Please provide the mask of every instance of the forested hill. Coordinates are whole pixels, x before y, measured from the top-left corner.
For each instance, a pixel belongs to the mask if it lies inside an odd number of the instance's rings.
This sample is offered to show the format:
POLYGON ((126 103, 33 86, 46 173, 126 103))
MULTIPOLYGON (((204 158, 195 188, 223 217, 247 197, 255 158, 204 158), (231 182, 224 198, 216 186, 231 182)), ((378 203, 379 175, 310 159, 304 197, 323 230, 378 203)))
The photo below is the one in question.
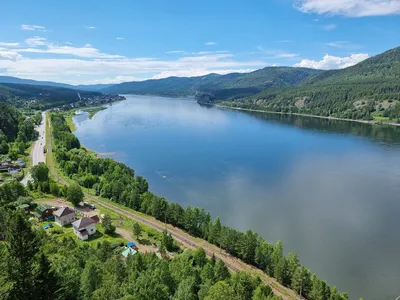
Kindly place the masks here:
POLYGON ((400 122, 400 46, 386 52, 370 58, 354 66, 345 69, 324 71, 309 78, 296 87, 281 89, 268 90, 250 97, 243 97, 235 101, 227 101, 219 103, 225 106, 236 107, 276 112, 309 114, 354 119, 400 122))
POLYGON ((101 91, 107 93, 111 93, 126 94, 130 93, 135 94, 148 94, 177 97, 193 95, 201 93, 218 94, 222 97, 227 98, 232 96, 245 95, 252 95, 267 89, 285 87, 296 85, 305 79, 322 71, 310 69, 304 68, 278 67, 268 67, 249 73, 233 73, 225 75, 212 74, 196 77, 171 77, 163 79, 153 80, 148 80, 140 82, 127 82, 112 86, 101 91))
POLYGON ((76 102, 80 100, 80 98, 87 98, 102 95, 98 92, 78 91, 77 90, 59 87, 22 84, 4 83, 0 83, 0 102, 4 102, 19 107, 24 105, 29 102, 31 108, 40 109, 45 109, 53 107, 76 102))
POLYGON ((112 86, 112 84, 104 84, 82 85, 72 85, 68 84, 49 81, 39 81, 28 79, 19 78, 10 76, 0 76, 0 84, 6 83, 6 84, 10 83, 17 84, 47 86, 60 87, 79 90, 92 91, 97 91, 103 88, 106 88, 112 86))

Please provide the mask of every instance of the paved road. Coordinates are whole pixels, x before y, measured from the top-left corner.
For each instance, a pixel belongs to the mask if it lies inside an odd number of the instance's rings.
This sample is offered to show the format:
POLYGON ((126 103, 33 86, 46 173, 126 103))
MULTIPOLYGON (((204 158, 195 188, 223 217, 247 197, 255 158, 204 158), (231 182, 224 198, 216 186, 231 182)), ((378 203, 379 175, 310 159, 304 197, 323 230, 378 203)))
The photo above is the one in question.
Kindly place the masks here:
MULTIPOLYGON (((42 123, 35 128, 38 131, 39 135, 38 139, 35 143, 33 148, 32 149, 31 154, 32 162, 32 166, 39 164, 41 162, 45 163, 46 162, 46 158, 44 152, 44 147, 46 143, 46 136, 45 131, 46 125, 45 127, 46 121, 46 114, 44 111, 42 114, 42 123)), ((27 173, 27 174, 21 182, 22 184, 26 186, 28 181, 32 178, 31 177, 30 173, 27 173)))

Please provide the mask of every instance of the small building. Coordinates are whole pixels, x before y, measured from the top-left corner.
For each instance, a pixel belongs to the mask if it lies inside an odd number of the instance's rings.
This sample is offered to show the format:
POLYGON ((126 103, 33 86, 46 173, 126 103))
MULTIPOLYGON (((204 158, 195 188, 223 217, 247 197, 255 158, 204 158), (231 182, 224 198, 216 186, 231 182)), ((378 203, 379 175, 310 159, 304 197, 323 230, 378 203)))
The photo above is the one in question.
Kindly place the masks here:
POLYGON ((126 258, 130 255, 134 255, 138 252, 137 251, 131 248, 128 247, 120 254, 126 258))
POLYGON ((74 232, 81 240, 86 240, 88 239, 90 235, 92 235, 96 233, 96 221, 91 218, 85 217, 84 218, 74 221, 72 224, 74 232))
POLYGON ((75 211, 72 209, 68 207, 64 207, 59 209, 54 213, 55 219, 55 221, 58 225, 63 226, 70 224, 76 220, 75 215, 75 211))
POLYGON ((17 208, 25 211, 25 213, 29 214, 30 209, 30 205, 28 204, 21 204, 23 205, 19 205, 17 208))
POLYGON ((17 161, 16 160, 15 165, 21 168, 25 168, 26 167, 26 163, 23 161, 17 161))
POLYGON ((39 221, 50 220, 54 220, 53 211, 52 209, 42 204, 39 204, 36 208, 34 214, 38 219, 39 221))
POLYGON ((89 218, 93 219, 96 223, 100 223, 100 217, 99 219, 98 215, 94 215, 89 218))
POLYGON ((138 250, 138 249, 135 243, 134 242, 130 242, 125 245, 129 248, 136 250, 138 250))

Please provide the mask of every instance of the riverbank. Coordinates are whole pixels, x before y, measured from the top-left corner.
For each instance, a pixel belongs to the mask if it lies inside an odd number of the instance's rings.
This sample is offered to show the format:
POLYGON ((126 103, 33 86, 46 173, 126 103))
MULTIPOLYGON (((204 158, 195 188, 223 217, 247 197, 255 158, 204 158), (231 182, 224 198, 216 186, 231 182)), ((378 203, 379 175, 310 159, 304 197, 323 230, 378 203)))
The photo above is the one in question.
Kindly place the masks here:
POLYGON ((395 126, 400 127, 400 123, 387 122, 381 121, 365 120, 349 119, 334 117, 330 117, 315 115, 308 114, 294 113, 276 112, 272 111, 268 111, 251 109, 232 107, 231 107, 220 105, 215 104, 214 106, 219 108, 226 109, 230 109, 243 111, 256 112, 271 114, 288 115, 292 115, 306 117, 310 117, 323 119, 334 120, 343 121, 354 122, 373 125, 384 125, 395 126))

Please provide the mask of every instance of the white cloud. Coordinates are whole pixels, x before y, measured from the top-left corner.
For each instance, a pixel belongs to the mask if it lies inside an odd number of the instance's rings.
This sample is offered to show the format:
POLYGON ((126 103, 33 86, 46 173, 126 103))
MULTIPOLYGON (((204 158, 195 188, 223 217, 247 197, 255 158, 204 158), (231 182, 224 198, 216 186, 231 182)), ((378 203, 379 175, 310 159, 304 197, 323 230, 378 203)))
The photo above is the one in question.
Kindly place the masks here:
POLYGON ((120 40, 124 40, 124 38, 122 37, 118 37, 115 39, 120 40))
POLYGON ((350 17, 380 16, 387 15, 393 15, 400 14, 400 0, 296 0, 295 5, 299 10, 306 13, 310 13, 334 15, 342 15, 350 17))
MULTIPOLYGON (((3 60, 17 61, 19 59, 23 57, 19 54, 19 53, 12 50, 8 50, 0 48, 0 61, 3 60)), ((0 64, 1 66, 1 61, 0 64)))
POLYGON ((322 29, 326 31, 331 31, 337 28, 337 25, 335 24, 329 24, 322 27, 322 29))
POLYGON ((257 49, 260 52, 268 56, 268 58, 293 58, 299 56, 297 53, 292 53, 279 50, 275 50, 265 49, 261 46, 258 46, 257 49))
POLYGON ((46 31, 44 26, 34 25, 28 25, 25 24, 21 25, 21 27, 22 30, 33 31, 37 30, 40 31, 46 31))
POLYGON ((182 54, 186 52, 182 50, 173 50, 171 51, 167 51, 166 54, 182 54))
POLYGON ((213 72, 223 74, 233 72, 241 72, 250 71, 263 67, 268 64, 262 60, 251 59, 245 61, 236 59, 234 55, 227 51, 206 51, 188 54, 182 54, 177 57, 160 59, 148 57, 126 57, 114 54, 103 53, 92 45, 78 46, 67 45, 63 43, 57 44, 36 36, 25 40, 25 47, 20 46, 12 49, 0 48, 0 70, 5 75, 42 80, 49 80, 74 84, 91 83, 115 83, 125 81, 136 81, 154 78, 163 78, 169 76, 198 76, 213 72))
POLYGON ((344 49, 357 49, 361 48, 361 46, 354 44, 351 43, 347 41, 333 41, 335 42, 331 42, 324 44, 327 46, 335 48, 344 49))
POLYGON ((20 44, 16 42, 15 43, 13 42, 0 42, 0 47, 18 47, 20 44))
POLYGON ((33 37, 25 39, 25 44, 26 44, 31 47, 43 46, 46 45, 46 39, 38 36, 34 36, 36 37, 33 37))
POLYGON ((318 69, 340 69, 352 66, 368 58, 370 56, 364 53, 360 53, 356 54, 353 54, 347 57, 340 57, 328 55, 328 54, 324 56, 322 60, 318 61, 305 59, 298 63, 293 66, 298 67, 302 67, 318 69))
POLYGON ((54 54, 76 56, 85 58, 104 59, 123 59, 126 57, 118 55, 114 55, 103 53, 89 44, 87 44, 82 47, 74 47, 70 45, 59 45, 48 42, 45 38, 37 36, 25 39, 25 44, 31 48, 25 48, 15 49, 16 52, 21 53, 33 53, 54 54))
POLYGON ((224 69, 220 70, 216 69, 186 69, 188 70, 166 71, 165 71, 153 76, 151 79, 160 79, 169 77, 173 76, 178 77, 184 77, 203 76, 212 73, 220 74, 222 75, 230 73, 245 73, 254 71, 254 69, 224 69))
POLYGON ((205 45, 208 46, 212 46, 218 44, 216 42, 208 41, 210 42, 206 42, 205 45))
POLYGON ((93 26, 85 26, 86 30, 87 29, 93 30, 98 28, 94 26, 93 26))

